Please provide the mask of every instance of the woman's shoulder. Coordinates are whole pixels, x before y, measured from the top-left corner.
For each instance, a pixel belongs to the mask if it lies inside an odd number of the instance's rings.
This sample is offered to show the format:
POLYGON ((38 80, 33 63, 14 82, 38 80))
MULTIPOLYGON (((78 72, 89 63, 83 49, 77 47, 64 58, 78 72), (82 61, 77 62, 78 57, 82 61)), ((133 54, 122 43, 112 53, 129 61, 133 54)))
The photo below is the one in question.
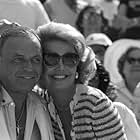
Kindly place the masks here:
POLYGON ((77 93, 78 91, 80 95, 83 94, 87 95, 88 96, 95 96, 101 98, 99 97, 104 97, 105 95, 100 89, 87 85, 82 84, 78 84, 77 87, 77 93))
POLYGON ((79 89, 80 88, 82 88, 81 92, 80 97, 75 107, 74 112, 74 116, 75 120, 74 123, 75 129, 78 133, 76 134, 77 136, 82 138, 83 136, 89 137, 89 133, 95 137, 101 139, 112 139, 112 137, 115 139, 120 139, 124 136, 122 126, 120 122, 120 119, 118 115, 117 110, 114 106, 110 99, 103 93, 99 90, 95 88, 87 86, 80 85, 79 89), (82 131, 84 126, 86 131, 85 133, 82 131), (85 126, 89 126, 90 124, 91 128, 90 127, 86 127, 85 126), (83 127, 80 129, 81 125, 83 127), (110 132, 110 135, 108 135, 109 133, 107 132, 110 132), (92 131, 91 129, 92 127, 92 131))
POLYGON ((89 86, 85 85, 81 85, 81 84, 77 86, 77 91, 78 93, 76 94, 80 95, 79 98, 79 100, 83 100, 81 99, 87 100, 94 103, 94 104, 98 104, 106 101, 106 102, 110 101, 108 97, 100 90, 96 88, 89 86))

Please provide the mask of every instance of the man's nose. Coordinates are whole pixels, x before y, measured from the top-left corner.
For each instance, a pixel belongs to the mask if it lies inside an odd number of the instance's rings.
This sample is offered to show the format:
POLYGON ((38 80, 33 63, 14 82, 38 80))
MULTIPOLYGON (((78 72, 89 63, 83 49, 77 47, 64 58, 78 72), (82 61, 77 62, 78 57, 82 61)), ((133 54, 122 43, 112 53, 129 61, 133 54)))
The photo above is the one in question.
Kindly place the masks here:
POLYGON ((32 67, 32 62, 28 60, 28 62, 27 60, 24 66, 24 70, 31 71, 32 71, 33 65, 32 67))

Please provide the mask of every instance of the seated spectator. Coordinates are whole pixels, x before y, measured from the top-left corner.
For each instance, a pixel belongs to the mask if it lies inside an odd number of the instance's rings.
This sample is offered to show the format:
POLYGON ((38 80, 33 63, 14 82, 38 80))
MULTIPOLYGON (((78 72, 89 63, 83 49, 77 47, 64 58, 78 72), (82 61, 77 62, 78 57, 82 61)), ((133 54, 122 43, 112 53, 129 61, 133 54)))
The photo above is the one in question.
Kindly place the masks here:
POLYGON ((35 29, 40 25, 46 24, 46 23, 50 22, 50 20, 44 8, 40 2, 39 0, 0 0, 0 19, 6 19, 12 22, 16 22, 22 25, 30 28, 35 29))
POLYGON ((120 2, 119 11, 119 15, 125 17, 129 19, 134 19, 134 17, 137 21, 137 17, 139 20, 140 16, 140 4, 139 0, 121 0, 120 2))
POLYGON ((136 117, 134 113, 125 105, 119 102, 114 102, 117 97, 117 91, 115 86, 111 83, 110 79, 109 74, 105 69, 103 65, 97 61, 96 60, 97 68, 96 73, 93 79, 89 81, 89 85, 95 87, 99 89, 109 97, 113 102, 115 106, 118 110, 122 119, 124 126, 127 138, 127 140, 139 140, 140 136, 140 128, 136 119, 136 117))
POLYGON ((104 60, 104 54, 108 46, 112 45, 112 42, 108 36, 102 33, 92 33, 94 34, 89 34, 91 35, 87 36, 86 40, 86 44, 91 47, 95 54, 96 54, 96 59, 97 57, 98 61, 99 59, 102 64, 104 60))
POLYGON ((111 27, 110 25, 109 27, 108 20, 106 20, 103 16, 103 12, 100 7, 94 6, 90 6, 88 5, 84 7, 80 12, 78 16, 75 25, 76 23, 76 28, 86 37, 91 34, 94 33, 104 33, 113 41, 117 39, 118 37, 119 30, 116 29, 111 27))
POLYGON ((118 14, 115 19, 113 25, 117 28, 119 28, 124 31, 125 29, 135 25, 139 25, 140 21, 140 4, 139 0, 120 0, 120 4, 118 8, 118 14))
POLYGON ((95 7, 87 5, 87 6, 84 7, 80 12, 77 18, 76 23, 76 27, 86 38, 89 34, 94 33, 99 33, 104 32, 104 29, 107 24, 107 21, 103 18, 101 9, 99 7, 95 7))
POLYGON ((124 32, 120 33, 119 38, 122 39, 120 38, 124 39, 122 38, 133 39, 138 39, 139 41, 140 37, 140 25, 134 25, 136 26, 132 26, 126 29, 124 32))
POLYGON ((140 112, 139 108, 140 104, 140 88, 139 90, 140 87, 138 86, 140 81, 140 60, 139 62, 140 54, 140 41, 136 40, 128 39, 122 39, 115 42, 109 47, 107 48, 104 59, 104 65, 106 69, 109 73, 111 80, 116 86, 117 90, 117 97, 115 101, 118 101, 123 103, 131 109, 135 113, 137 120, 140 126, 140 112))
POLYGON ((104 93, 113 101, 115 100, 117 95, 116 93, 115 86, 111 83, 110 79, 109 74, 105 69, 103 65, 104 64, 101 64, 99 60, 96 59, 96 64, 97 68, 94 78, 91 79, 88 84, 89 85, 91 86, 99 89, 104 93))

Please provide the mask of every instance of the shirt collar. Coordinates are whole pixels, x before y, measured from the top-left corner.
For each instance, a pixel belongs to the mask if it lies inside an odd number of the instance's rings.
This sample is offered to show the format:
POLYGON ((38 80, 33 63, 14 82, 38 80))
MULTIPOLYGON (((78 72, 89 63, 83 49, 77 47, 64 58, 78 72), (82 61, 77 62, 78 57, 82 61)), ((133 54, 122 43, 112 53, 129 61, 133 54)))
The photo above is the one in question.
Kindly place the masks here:
POLYGON ((12 98, 11 97, 8 93, 4 88, 3 86, 1 89, 1 92, 2 100, 0 100, 1 105, 5 105, 10 103, 13 102, 12 98))

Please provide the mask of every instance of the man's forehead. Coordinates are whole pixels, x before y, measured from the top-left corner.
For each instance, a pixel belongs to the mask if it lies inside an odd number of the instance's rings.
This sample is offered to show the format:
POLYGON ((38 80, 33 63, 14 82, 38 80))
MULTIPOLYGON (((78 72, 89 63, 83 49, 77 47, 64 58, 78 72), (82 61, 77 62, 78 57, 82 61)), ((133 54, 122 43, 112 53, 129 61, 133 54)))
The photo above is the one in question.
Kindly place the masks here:
POLYGON ((41 52, 41 46, 38 40, 26 38, 20 37, 17 38, 13 37, 12 38, 10 37, 4 44, 2 51, 2 52, 10 55, 11 54, 29 55, 33 55, 38 54, 41 52))

